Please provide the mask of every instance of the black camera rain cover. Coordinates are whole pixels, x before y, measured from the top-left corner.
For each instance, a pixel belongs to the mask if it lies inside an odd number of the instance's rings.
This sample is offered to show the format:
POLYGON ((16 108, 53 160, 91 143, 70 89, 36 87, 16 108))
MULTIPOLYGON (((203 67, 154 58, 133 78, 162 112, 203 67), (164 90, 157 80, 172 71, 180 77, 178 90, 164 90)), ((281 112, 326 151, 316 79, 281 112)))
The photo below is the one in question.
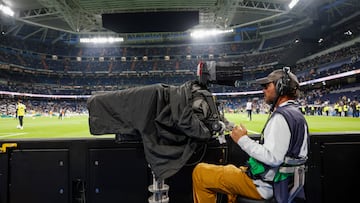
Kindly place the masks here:
POLYGON ((211 133, 202 120, 205 116, 199 116, 193 109, 193 95, 199 87, 196 82, 187 82, 179 86, 172 86, 164 84, 158 84, 132 88, 95 95, 88 99, 87 105, 89 112, 89 125, 91 134, 95 135, 114 134, 122 134, 138 136, 142 139, 146 159, 157 178, 164 179, 173 175, 184 166, 198 146, 198 143, 206 141, 211 138, 211 133))

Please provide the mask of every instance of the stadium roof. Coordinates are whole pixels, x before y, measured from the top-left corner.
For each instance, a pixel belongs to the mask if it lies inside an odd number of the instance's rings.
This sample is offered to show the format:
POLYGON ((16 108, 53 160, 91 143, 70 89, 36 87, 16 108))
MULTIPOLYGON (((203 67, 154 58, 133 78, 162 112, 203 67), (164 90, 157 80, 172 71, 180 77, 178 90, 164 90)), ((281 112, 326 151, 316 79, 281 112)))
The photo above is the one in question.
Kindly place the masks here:
MULTIPOLYGON (((358 0, 299 0, 298 4, 291 10, 288 6, 291 0, 155 0, 151 1, 147 0, 0 0, 0 3, 8 6, 14 10, 16 16, 4 18, 1 13, 0 27, 4 34, 17 36, 23 39, 32 38, 53 43, 60 41, 78 42, 79 37, 106 36, 119 36, 136 41, 143 41, 155 39, 160 40, 185 37, 189 37, 189 30, 162 32, 144 32, 138 31, 134 33, 129 32, 123 33, 116 32, 103 26, 102 14, 136 13, 159 12, 177 12, 198 11, 198 24, 194 27, 215 27, 221 29, 235 29, 235 34, 241 35, 241 40, 251 40, 271 37, 290 33, 311 25, 316 21, 321 20, 327 23, 334 23, 351 15, 358 15, 360 10, 358 0)), ((163 19, 164 22, 172 20, 163 19)))

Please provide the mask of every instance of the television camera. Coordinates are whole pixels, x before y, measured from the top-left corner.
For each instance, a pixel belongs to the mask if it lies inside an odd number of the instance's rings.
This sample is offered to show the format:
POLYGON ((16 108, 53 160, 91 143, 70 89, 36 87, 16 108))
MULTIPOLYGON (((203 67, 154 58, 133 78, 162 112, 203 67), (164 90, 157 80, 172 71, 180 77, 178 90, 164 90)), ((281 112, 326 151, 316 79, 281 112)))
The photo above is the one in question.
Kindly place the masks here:
POLYGON ((219 85, 235 86, 235 82, 242 79, 242 68, 234 63, 209 61, 199 63, 197 69, 197 80, 193 81, 189 81, 179 86, 163 84, 156 84, 103 93, 94 95, 88 100, 87 105, 89 112, 89 125, 91 134, 96 135, 115 134, 117 141, 123 142, 130 141, 142 141, 144 148, 145 157, 152 171, 155 183, 148 190, 155 193, 148 202, 155 202, 159 201, 166 202, 166 195, 161 194, 166 190, 160 189, 166 186, 163 181, 174 174, 183 167, 200 145, 208 141, 213 138, 217 138, 221 144, 226 142, 224 136, 225 130, 231 130, 233 124, 225 119, 224 115, 208 87, 210 84, 219 85))

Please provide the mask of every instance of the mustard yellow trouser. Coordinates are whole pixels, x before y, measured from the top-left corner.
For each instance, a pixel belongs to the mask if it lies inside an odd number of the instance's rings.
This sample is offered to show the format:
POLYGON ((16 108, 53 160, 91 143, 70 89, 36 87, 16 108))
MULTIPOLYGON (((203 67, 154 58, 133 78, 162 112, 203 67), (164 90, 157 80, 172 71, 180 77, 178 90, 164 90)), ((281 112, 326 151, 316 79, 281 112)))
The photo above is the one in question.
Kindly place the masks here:
POLYGON ((194 169, 192 176, 193 182, 193 195, 194 203, 216 203, 216 193, 220 193, 227 194, 229 203, 236 203, 236 196, 239 195, 250 198, 255 199, 262 199, 255 186, 252 180, 248 177, 244 171, 237 167, 233 165, 227 165, 223 166, 204 163, 199 163, 194 169))

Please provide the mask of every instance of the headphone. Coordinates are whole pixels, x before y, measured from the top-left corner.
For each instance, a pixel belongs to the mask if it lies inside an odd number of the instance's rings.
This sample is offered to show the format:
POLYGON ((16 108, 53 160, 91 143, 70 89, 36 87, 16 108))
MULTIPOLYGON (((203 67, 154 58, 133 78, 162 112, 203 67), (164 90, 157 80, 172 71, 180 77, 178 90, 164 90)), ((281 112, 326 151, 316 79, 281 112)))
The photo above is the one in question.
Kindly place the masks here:
POLYGON ((282 69, 284 73, 282 77, 278 80, 277 81, 275 85, 277 94, 279 96, 281 96, 291 91, 290 84, 291 79, 290 78, 289 73, 290 75, 290 67, 283 67, 283 69, 282 69))

